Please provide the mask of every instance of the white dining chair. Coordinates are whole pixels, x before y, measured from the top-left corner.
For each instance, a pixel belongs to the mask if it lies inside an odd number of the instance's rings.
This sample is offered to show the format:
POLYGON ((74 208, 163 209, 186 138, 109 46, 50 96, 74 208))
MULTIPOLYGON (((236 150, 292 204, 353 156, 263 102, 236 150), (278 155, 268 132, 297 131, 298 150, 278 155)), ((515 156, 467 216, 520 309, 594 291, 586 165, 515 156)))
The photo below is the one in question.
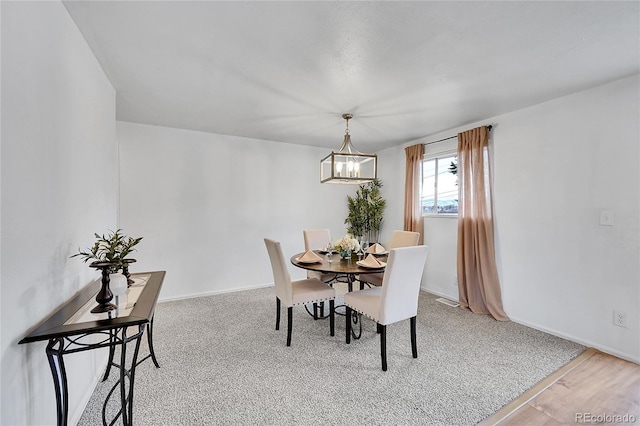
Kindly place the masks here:
POLYGON ((335 331, 334 320, 334 310, 335 290, 321 281, 315 278, 299 280, 292 282, 286 264, 280 243, 270 239, 264 238, 265 243, 271 263, 274 279, 276 299, 276 330, 279 330, 281 303, 287 308, 287 346, 291 346, 292 324, 292 312, 293 306, 304 305, 312 303, 316 311, 318 302, 329 301, 330 335, 334 336, 335 331))
POLYGON ((390 251, 382 286, 352 292, 345 294, 344 301, 346 308, 346 343, 349 344, 351 339, 351 330, 352 310, 368 317, 377 323, 377 330, 380 335, 380 346, 382 365, 382 370, 387 372, 386 333, 386 326, 406 319, 410 320, 411 345, 413 358, 417 358, 416 323, 420 286, 428 252, 428 246, 421 245, 394 249, 390 251))
MULTIPOLYGON (((322 250, 331 244, 331 237, 329 229, 308 229, 303 231, 305 250, 322 250)), ((326 283, 332 283, 336 278, 336 274, 324 273, 317 271, 311 271, 307 270, 307 278, 316 278, 326 283)))
MULTIPOLYGON (((391 239, 387 248, 389 250, 403 247, 416 246, 418 243, 420 235, 418 232, 395 230, 392 235, 391 239)), ((384 272, 380 273, 360 274, 358 278, 361 284, 361 289, 363 283, 369 284, 371 286, 382 286, 384 272)))

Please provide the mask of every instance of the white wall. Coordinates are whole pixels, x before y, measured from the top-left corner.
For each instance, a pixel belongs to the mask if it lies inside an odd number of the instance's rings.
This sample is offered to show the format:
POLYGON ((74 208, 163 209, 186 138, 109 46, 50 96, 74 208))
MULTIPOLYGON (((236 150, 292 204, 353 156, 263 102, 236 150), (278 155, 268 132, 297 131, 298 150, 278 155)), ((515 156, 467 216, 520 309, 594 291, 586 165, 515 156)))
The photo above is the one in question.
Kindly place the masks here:
POLYGON ((380 241, 383 245, 389 241, 394 230, 402 230, 404 226, 404 214, 403 210, 404 202, 405 170, 405 166, 406 158, 403 146, 385 150, 378 153, 378 176, 383 184, 381 191, 381 195, 386 201, 386 207, 380 233, 380 241))
MULTIPOLYGON (((45 353, 45 343, 17 344, 27 331, 97 275, 78 259, 68 259, 78 248, 90 246, 94 232, 100 232, 117 226, 117 151, 115 125, 115 92, 63 5, 58 2, 1 2, 2 71, 1 130, 1 267, 0 282, 1 304, 1 404, 0 423, 4 425, 53 424, 56 416, 54 386, 45 353)), ((67 363, 69 383, 71 424, 77 421, 92 390, 97 370, 104 366, 105 354, 92 352, 70 355, 67 363)))
MULTIPOLYGON (((640 203, 639 148, 640 142, 639 79, 637 75, 606 85, 422 139, 413 143, 434 141, 483 124, 494 124, 492 135, 497 259, 505 309, 512 320, 636 361, 640 361, 639 322, 640 300, 639 243, 640 203), (599 226, 599 211, 604 208, 614 209, 615 227, 599 226), (614 309, 627 313, 628 328, 615 327, 612 323, 614 309)), ((422 288, 457 300, 457 289, 450 284, 455 273, 455 245, 457 230, 456 222, 446 218, 425 219, 425 243, 431 247, 422 288)), ((397 169, 403 164, 402 146, 381 152, 381 158, 396 158, 397 169)), ((395 216, 402 214, 402 204, 392 204, 398 212, 389 214, 395 216)), ((389 180, 399 180, 400 171, 394 170, 389 180)))
MULTIPOLYGON (((330 228, 335 240, 347 231, 343 221, 347 214, 346 194, 355 194, 356 186, 319 184, 319 162, 329 151, 325 149, 123 122, 117 122, 117 129, 120 148, 121 181, 120 224, 128 233, 144 237, 135 256, 138 260, 131 270, 167 270, 161 300, 273 285, 273 278, 263 239, 267 237, 281 241, 284 253, 288 257, 304 249, 302 230, 306 228, 330 228)), ((298 268, 289 267, 293 278, 301 278, 306 274, 298 268)))
POLYGON ((495 186, 497 231, 501 276, 504 283, 504 298, 506 311, 513 319, 558 334, 570 336, 614 354, 640 361, 639 304, 640 300, 639 243, 640 163, 639 80, 636 76, 497 118, 495 133, 495 186), (599 226, 599 213, 602 208, 612 208, 615 214, 615 227, 599 226), (612 320, 614 308, 627 312, 628 328, 615 327, 612 320))

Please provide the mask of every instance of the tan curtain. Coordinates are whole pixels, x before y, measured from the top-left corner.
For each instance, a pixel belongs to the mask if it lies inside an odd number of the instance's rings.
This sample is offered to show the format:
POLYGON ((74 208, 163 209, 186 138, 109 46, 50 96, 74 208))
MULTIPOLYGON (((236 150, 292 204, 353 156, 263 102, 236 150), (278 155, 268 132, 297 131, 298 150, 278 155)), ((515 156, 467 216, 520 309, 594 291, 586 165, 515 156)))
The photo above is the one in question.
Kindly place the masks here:
POLYGON ((489 137, 487 128, 484 126, 458 134, 459 219, 458 224, 457 269, 459 288, 459 300, 462 307, 475 313, 490 314, 497 320, 503 321, 508 320, 503 308, 495 258, 494 233, 492 209, 491 182, 489 156, 489 137))
POLYGON ((419 144, 405 148, 406 156, 405 202, 404 213, 404 230, 420 233, 418 245, 423 245, 423 233, 424 229, 423 220, 420 203, 420 187, 421 169, 424 152, 424 144, 419 144))

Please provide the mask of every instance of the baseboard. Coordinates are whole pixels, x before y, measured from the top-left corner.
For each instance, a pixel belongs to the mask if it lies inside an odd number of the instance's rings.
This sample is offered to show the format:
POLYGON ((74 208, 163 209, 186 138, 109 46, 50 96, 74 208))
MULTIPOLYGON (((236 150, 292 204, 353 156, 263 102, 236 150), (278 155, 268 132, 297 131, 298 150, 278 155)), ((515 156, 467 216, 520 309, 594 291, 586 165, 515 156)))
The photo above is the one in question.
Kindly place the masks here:
POLYGON ((263 284, 251 286, 236 288, 218 290, 199 293, 193 293, 174 297, 162 298, 159 299, 158 303, 172 301, 189 299, 193 298, 204 297, 222 294, 251 290, 262 288, 273 287, 274 285, 272 282, 267 284, 263 284))
POLYGON ((640 364, 640 358, 634 356, 595 342, 557 331, 557 330, 546 327, 509 315, 509 319, 514 322, 549 334, 580 344, 588 348, 594 348, 600 351, 637 364, 640 364))

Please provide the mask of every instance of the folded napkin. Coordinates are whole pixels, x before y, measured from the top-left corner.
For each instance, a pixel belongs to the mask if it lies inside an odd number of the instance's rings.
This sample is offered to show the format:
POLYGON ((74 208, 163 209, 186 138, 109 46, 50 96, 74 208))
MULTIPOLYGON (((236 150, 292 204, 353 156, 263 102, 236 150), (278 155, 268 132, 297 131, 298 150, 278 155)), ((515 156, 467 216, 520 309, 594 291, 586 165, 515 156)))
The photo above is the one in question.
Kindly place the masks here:
POLYGON ((305 253, 300 256, 299 255, 298 261, 305 262, 315 262, 322 261, 322 258, 315 253, 311 250, 307 250, 305 253))
POLYGON ((369 254, 364 260, 360 262, 360 265, 373 268, 383 267, 384 265, 383 263, 379 261, 376 257, 371 254, 369 254))
POLYGON ((375 244, 371 246, 367 249, 367 253, 380 254, 384 253, 386 250, 383 246, 378 243, 375 243, 375 244))

